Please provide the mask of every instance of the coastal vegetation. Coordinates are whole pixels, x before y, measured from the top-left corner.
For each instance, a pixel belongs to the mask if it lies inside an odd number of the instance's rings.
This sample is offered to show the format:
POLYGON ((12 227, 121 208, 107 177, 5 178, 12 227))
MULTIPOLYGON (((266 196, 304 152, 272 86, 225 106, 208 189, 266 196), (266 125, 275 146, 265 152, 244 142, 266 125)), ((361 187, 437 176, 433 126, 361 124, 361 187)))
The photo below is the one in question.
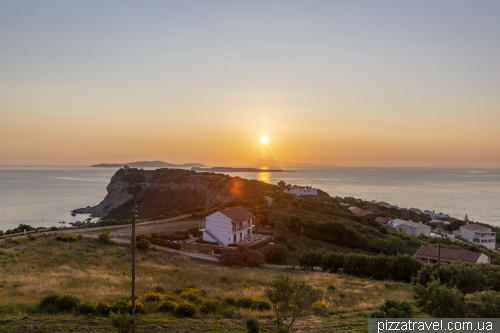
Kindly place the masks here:
MULTIPOLYGON (((246 331, 245 322, 249 317, 257 318, 266 331, 273 331, 277 327, 273 324, 274 312, 270 306, 271 302, 266 293, 272 280, 279 275, 289 277, 291 281, 303 281, 313 288, 322 291, 320 301, 328 305, 325 315, 316 317, 312 306, 299 315, 293 325, 300 331, 321 332, 325 330, 349 331, 353 329, 363 331, 370 313, 388 298, 411 301, 411 287, 403 283, 391 282, 392 288, 386 288, 384 282, 317 272, 263 268, 234 268, 200 262, 178 254, 151 250, 138 253, 138 301, 144 305, 145 313, 138 315, 136 319, 137 331, 144 332, 161 329, 176 333, 188 329, 202 331, 229 332, 246 331), (178 321, 182 313, 189 314, 187 303, 194 305, 196 311, 189 320, 178 321), (336 286, 335 290, 330 289, 331 284, 336 286), (178 304, 183 304, 177 312, 178 304)), ((131 260, 130 247, 112 242, 106 245, 95 239, 81 238, 74 242, 60 242, 55 240, 56 235, 38 235, 35 241, 22 237, 19 245, 0 241, 0 317, 3 327, 15 331, 22 327, 28 330, 31 324, 52 331, 56 324, 58 330, 78 331, 86 327, 93 331, 102 332, 113 330, 109 314, 127 307, 131 280, 130 270, 131 260), (55 311, 53 306, 41 307, 42 302, 47 296, 49 305, 62 295, 70 295, 77 298, 76 303, 68 302, 73 310, 65 311, 55 311)))

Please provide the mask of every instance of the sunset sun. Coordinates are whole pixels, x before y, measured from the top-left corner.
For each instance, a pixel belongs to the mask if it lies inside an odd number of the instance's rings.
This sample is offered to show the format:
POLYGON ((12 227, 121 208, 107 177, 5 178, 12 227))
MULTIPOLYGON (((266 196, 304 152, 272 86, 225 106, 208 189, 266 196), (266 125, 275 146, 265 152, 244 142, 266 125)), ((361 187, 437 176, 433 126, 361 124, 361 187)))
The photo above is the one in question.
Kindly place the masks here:
POLYGON ((266 136, 262 136, 260 139, 261 143, 266 144, 268 142, 268 138, 266 136))

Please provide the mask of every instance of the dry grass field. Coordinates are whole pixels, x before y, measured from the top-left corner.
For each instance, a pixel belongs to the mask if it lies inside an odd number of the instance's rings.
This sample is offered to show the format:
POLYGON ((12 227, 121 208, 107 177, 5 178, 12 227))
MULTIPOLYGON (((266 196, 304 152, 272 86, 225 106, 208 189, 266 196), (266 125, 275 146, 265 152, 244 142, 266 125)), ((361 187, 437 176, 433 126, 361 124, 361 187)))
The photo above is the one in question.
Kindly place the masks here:
MULTIPOLYGON (((131 252, 129 246, 112 243, 105 245, 96 240, 83 238, 75 242, 56 242, 54 235, 43 235, 32 241, 24 238, 19 245, 0 241, 0 324, 21 325, 21 317, 33 322, 50 323, 55 321, 68 322, 69 326, 89 321, 77 316, 63 315, 49 315, 37 312, 36 308, 42 296, 51 293, 69 293, 78 297, 81 301, 96 302, 102 301, 111 302, 120 297, 129 295, 131 282, 131 252)), ((309 313, 299 321, 298 326, 309 332, 327 332, 329 327, 357 327, 356 331, 365 331, 369 312, 382 303, 385 298, 411 299, 409 285, 398 283, 387 283, 319 272, 289 271, 270 269, 228 268, 193 260, 186 256, 173 253, 150 251, 138 255, 138 268, 137 291, 139 295, 156 290, 167 293, 190 284, 207 292, 207 298, 233 296, 263 297, 270 278, 279 274, 289 275, 295 279, 303 279, 316 288, 323 290, 324 300, 329 305, 329 317, 316 317, 309 313), (336 290, 332 291, 327 288, 329 284, 335 285, 336 290)), ((243 327, 241 319, 250 314, 260 316, 272 332, 272 311, 254 312, 241 309, 238 318, 232 320, 219 318, 215 315, 199 315, 193 319, 178 320, 170 315, 141 315, 141 327, 147 328, 157 323, 160 330, 168 328, 169 332, 184 332, 185 326, 178 322, 188 322, 200 332, 225 332, 238 331, 237 327, 243 327), (221 325, 221 330, 213 330, 216 325, 221 325), (234 330, 223 330, 234 326, 234 330)), ((106 331, 109 319, 97 317, 93 319, 95 331, 106 331)))

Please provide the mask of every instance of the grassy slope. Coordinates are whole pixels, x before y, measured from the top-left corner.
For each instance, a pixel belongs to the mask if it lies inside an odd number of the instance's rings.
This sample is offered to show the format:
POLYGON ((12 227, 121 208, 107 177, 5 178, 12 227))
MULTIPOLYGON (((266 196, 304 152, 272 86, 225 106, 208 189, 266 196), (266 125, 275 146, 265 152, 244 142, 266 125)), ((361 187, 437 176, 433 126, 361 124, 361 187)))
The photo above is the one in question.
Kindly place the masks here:
MULTIPOLYGON (((112 302, 119 297, 128 295, 130 288, 130 251, 128 247, 115 244, 101 245, 94 240, 84 238, 74 243, 63 243, 55 241, 53 236, 39 236, 37 240, 30 242, 24 238, 19 245, 0 242, 0 282, 3 286, 0 290, 0 324, 8 331, 24 331, 34 324, 38 331, 68 330, 73 331, 91 330, 95 332, 110 331, 109 319, 100 317, 90 318, 71 315, 50 315, 42 312, 36 307, 42 295, 53 292, 74 294, 83 301, 97 302, 102 301, 112 302)), ((139 267, 143 293, 149 292, 159 287, 166 292, 191 284, 207 291, 207 297, 243 296, 262 297, 270 278, 278 274, 284 274, 303 279, 315 287, 324 290, 324 299, 329 305, 330 313, 329 317, 319 318, 308 314, 300 320, 299 326, 303 332, 344 331, 366 331, 367 314, 387 298, 411 299, 409 285, 393 283, 389 289, 381 282, 316 272, 286 271, 271 269, 233 269, 194 261, 185 256, 161 252, 149 252, 139 255, 139 267), (326 289, 329 282, 338 286, 334 293, 326 289), (228 283, 221 283, 223 276, 228 283)), ((169 314, 155 313, 140 316, 140 331, 146 332, 155 331, 184 332, 196 330, 202 332, 243 332, 243 318, 253 312, 244 309, 238 319, 223 319, 214 315, 200 315, 193 319, 178 319, 169 314)), ((273 330, 271 312, 255 312, 265 324, 268 332, 273 330)), ((137 291, 142 292, 139 283, 137 291)))

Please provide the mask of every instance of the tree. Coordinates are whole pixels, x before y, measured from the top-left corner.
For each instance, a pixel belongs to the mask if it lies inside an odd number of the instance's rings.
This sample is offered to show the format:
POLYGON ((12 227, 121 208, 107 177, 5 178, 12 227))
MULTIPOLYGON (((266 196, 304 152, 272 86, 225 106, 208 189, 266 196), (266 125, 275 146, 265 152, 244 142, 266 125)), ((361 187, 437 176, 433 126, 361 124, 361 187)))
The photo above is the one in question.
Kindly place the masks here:
POLYGON ((500 318, 500 294, 491 290, 487 291, 473 294, 470 298, 466 303, 467 317, 472 318, 500 318))
POLYGON ((324 270, 329 270, 330 272, 337 273, 339 269, 343 267, 344 256, 345 256, 343 253, 339 252, 330 252, 323 256, 321 266, 324 270))
POLYGON ((251 250, 245 246, 241 246, 236 249, 227 248, 223 248, 220 255, 219 260, 223 266, 228 266, 251 267, 258 267, 262 266, 265 262, 265 258, 263 254, 259 251, 251 250))
POLYGON ((289 227, 290 221, 289 215, 278 211, 272 211, 267 215, 267 220, 271 226, 276 226, 277 222, 282 222, 285 227, 289 227))
POLYGON ((282 245, 278 244, 273 244, 275 245, 269 245, 265 248, 262 251, 265 257, 266 262, 268 263, 281 264, 285 263, 288 255, 288 251, 286 247, 282 245))
POLYGON ((416 215, 415 215, 412 220, 414 222, 420 222, 421 220, 420 216, 416 215))
POLYGON ((451 288, 439 284, 439 281, 435 280, 425 287, 421 285, 415 285, 413 288, 417 305, 426 313, 436 318, 461 318, 465 317, 465 308, 462 302, 462 294, 458 289, 453 287, 451 288))
POLYGON ((322 264, 322 258, 323 260, 322 254, 313 250, 309 250, 309 251, 302 255, 299 261, 301 266, 305 268, 306 267, 310 267, 312 271, 314 267, 315 266, 321 266, 322 264))
POLYGON ((284 326, 290 330, 299 314, 310 308, 313 303, 318 300, 321 294, 319 290, 314 289, 303 281, 291 281, 288 276, 279 275, 272 279, 269 287, 266 291, 267 296, 273 304, 273 310, 276 315, 276 321, 278 328, 284 326))

